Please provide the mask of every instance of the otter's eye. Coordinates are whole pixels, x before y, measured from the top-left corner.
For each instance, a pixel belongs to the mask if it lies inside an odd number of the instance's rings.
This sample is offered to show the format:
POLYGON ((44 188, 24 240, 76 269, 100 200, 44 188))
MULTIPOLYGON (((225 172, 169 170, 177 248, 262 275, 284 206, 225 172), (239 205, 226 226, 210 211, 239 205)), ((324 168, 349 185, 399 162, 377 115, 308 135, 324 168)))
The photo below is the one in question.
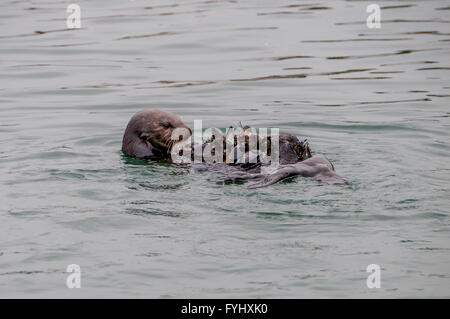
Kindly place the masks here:
POLYGON ((163 122, 163 126, 166 128, 171 128, 172 126, 172 124, 168 122, 165 122, 164 124, 163 122))

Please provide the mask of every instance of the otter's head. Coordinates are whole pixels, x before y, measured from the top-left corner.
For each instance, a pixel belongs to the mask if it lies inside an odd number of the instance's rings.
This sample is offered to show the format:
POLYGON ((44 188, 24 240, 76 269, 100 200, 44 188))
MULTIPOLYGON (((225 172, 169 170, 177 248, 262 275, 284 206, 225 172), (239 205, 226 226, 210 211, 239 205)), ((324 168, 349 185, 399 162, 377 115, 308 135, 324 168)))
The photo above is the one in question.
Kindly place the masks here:
POLYGON ((311 157, 311 154, 308 142, 305 140, 300 142, 297 137, 290 134, 283 134, 279 136, 279 154, 280 158, 279 160, 280 164, 293 164, 311 157))
POLYGON ((123 152, 129 156, 141 158, 166 158, 170 155, 170 151, 174 143, 191 135, 192 131, 180 118, 176 116, 161 110, 152 109, 148 109, 136 113, 130 120, 124 134, 122 146, 123 152))

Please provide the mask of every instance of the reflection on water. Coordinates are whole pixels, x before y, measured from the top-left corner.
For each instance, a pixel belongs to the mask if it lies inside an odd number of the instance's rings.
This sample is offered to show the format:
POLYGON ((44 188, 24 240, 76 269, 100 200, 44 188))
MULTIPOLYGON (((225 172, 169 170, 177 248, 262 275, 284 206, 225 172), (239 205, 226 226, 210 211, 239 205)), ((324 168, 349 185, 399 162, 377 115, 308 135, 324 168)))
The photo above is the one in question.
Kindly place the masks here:
POLYGON ((381 2, 381 29, 367 29, 367 1, 214 1, 185 0, 81 1, 81 29, 66 29, 67 1, 18 1, 0 2, 0 162, 1 222, 0 249, 0 297, 345 297, 449 297, 449 176, 449 70, 450 7, 438 0, 381 2), (190 127, 196 119, 204 120, 203 127, 226 127, 240 122, 256 127, 277 127, 309 141, 313 151, 328 156, 338 172, 350 180, 350 185, 342 187, 320 185, 312 180, 291 179, 264 189, 248 190, 242 184, 218 186, 214 175, 164 163, 149 163, 123 156, 120 151, 123 129, 133 113, 146 107, 157 107, 179 115, 190 127), (82 292, 65 289, 66 266, 79 263, 83 274, 82 292), (366 288, 366 266, 375 263, 382 267, 382 288, 374 290, 366 288))

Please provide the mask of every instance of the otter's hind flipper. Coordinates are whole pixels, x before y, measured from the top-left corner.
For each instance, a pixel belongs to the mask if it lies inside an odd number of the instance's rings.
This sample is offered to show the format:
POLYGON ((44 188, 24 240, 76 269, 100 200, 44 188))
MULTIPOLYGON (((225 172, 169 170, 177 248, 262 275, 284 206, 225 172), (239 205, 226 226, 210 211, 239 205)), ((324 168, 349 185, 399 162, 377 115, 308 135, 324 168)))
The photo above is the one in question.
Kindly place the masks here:
POLYGON ((268 175, 263 179, 255 183, 251 184, 247 186, 247 189, 252 189, 264 187, 274 184, 280 181, 290 177, 296 176, 302 174, 300 173, 298 168, 293 165, 291 166, 287 166, 279 169, 272 173, 268 175))
POLYGON ((268 186, 290 177, 297 176, 312 178, 321 183, 332 185, 343 185, 348 183, 346 179, 335 172, 332 164, 323 156, 316 155, 302 162, 297 163, 293 165, 285 166, 278 169, 261 180, 255 183, 248 185, 247 189, 253 189, 268 186))

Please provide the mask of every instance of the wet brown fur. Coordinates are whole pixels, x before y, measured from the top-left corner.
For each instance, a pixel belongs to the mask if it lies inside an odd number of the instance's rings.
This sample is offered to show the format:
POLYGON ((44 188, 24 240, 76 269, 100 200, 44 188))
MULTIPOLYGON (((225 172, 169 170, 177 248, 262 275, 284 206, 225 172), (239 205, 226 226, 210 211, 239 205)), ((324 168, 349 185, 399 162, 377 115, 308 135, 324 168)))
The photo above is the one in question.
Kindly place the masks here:
POLYGON ((172 132, 177 128, 182 128, 186 129, 189 135, 193 132, 179 117, 161 110, 155 109, 146 109, 135 114, 130 120, 124 134, 122 144, 122 151, 127 155, 131 157, 144 158, 153 158, 157 159, 164 158, 169 158, 171 148, 176 140, 172 140, 172 132))

